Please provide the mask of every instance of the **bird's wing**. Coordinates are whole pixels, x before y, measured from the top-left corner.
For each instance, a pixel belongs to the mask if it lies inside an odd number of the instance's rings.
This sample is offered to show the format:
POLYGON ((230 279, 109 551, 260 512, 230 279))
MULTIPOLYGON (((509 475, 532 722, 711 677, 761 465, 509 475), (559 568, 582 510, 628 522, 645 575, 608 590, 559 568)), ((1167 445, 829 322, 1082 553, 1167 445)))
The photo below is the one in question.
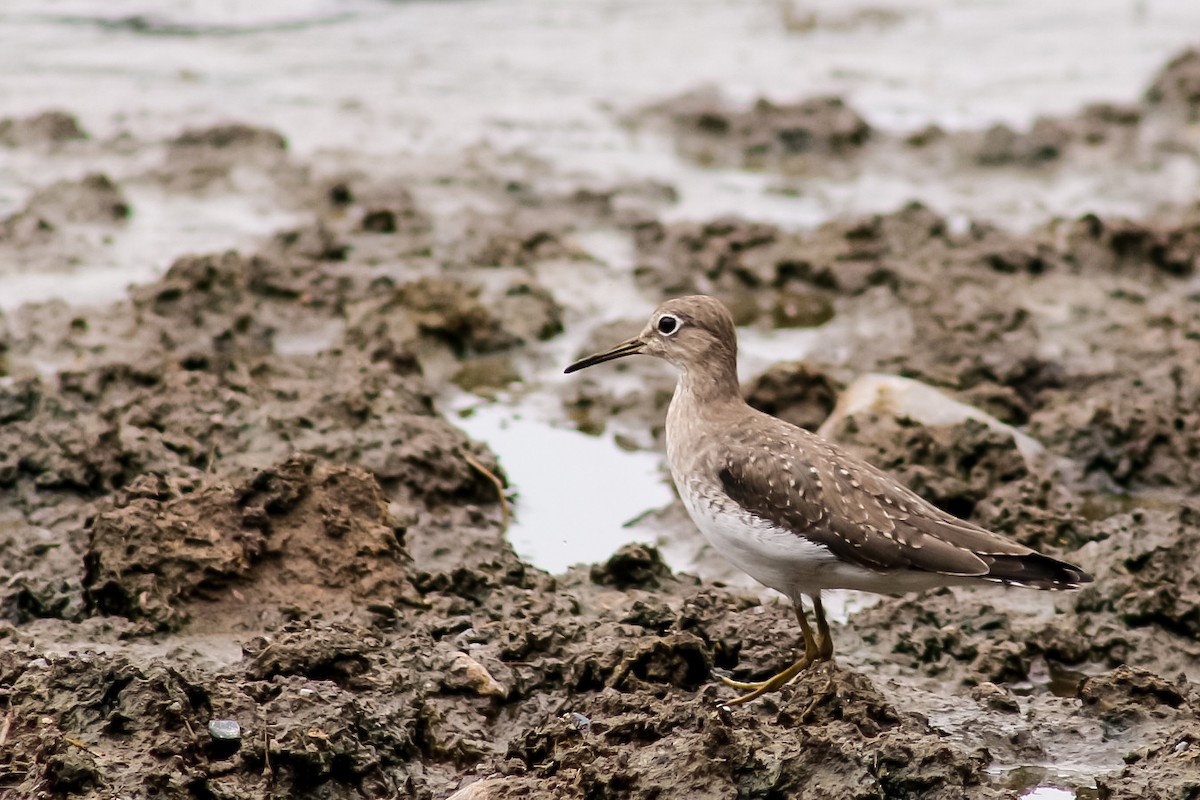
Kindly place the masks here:
POLYGON ((783 425, 775 429, 744 428, 730 433, 717 460, 718 480, 729 497, 758 517, 825 547, 847 562, 880 572, 908 569, 960 576, 988 576, 996 556, 1023 557, 1034 553, 1031 549, 943 512, 874 467, 810 433, 783 425))

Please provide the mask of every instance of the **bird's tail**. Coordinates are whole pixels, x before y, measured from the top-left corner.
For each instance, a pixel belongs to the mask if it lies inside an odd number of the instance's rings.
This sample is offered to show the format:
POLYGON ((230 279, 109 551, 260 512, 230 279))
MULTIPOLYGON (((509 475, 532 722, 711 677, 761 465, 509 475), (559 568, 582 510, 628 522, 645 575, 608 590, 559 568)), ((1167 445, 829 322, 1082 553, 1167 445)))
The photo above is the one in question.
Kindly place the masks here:
POLYGON ((1001 555, 989 556, 990 568, 988 573, 981 577, 1009 584, 1044 590, 1067 590, 1078 589, 1082 585, 1093 581, 1093 577, 1077 566, 1037 553, 1031 553, 1024 555, 1001 555))

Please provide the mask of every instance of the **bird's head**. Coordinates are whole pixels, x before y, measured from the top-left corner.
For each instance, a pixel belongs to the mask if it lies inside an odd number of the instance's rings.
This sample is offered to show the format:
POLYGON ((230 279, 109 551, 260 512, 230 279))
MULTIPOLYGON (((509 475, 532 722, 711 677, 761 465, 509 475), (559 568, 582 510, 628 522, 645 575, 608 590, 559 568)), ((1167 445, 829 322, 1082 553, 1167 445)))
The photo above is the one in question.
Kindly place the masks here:
POLYGON ((597 364, 635 354, 644 354, 664 359, 686 373, 706 366, 724 372, 730 367, 736 368, 736 334, 731 314, 719 300, 703 295, 694 295, 666 300, 653 313, 640 334, 605 351, 583 358, 566 368, 565 373, 571 373, 597 364))

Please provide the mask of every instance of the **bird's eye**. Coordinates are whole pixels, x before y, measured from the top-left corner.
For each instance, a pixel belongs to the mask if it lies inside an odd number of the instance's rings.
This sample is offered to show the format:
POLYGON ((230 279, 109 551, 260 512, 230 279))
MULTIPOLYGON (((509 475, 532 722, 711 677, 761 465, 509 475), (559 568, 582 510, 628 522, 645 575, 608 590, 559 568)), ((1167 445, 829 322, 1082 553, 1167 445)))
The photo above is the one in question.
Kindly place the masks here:
POLYGON ((676 332, 679 326, 678 320, 674 316, 668 315, 664 315, 658 320, 657 329, 661 334, 668 336, 676 332))

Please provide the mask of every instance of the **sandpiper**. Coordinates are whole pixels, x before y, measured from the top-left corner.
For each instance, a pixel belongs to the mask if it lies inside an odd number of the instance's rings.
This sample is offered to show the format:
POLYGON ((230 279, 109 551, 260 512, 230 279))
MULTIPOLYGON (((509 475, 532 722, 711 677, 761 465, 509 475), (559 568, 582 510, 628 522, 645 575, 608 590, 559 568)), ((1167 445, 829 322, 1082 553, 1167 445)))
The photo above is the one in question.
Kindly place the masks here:
POLYGON ((981 580, 1047 590, 1075 589, 1093 579, 1083 569, 1045 555, 938 509, 890 476, 817 435, 751 408, 744 400, 737 377, 737 338, 731 315, 719 301, 705 295, 670 299, 657 308, 640 335, 569 365, 567 373, 626 356, 644 354, 662 358, 678 368, 679 379, 667 413, 667 453, 673 480, 692 520, 717 552, 755 579, 791 599, 803 636, 804 653, 789 668, 761 682, 745 683, 721 677, 722 681, 744 693, 730 703, 744 703, 785 685, 813 663, 832 658, 833 646, 821 599, 824 589, 849 589, 890 595, 981 580), (811 598, 817 631, 812 631, 801 602, 804 594, 811 598))

